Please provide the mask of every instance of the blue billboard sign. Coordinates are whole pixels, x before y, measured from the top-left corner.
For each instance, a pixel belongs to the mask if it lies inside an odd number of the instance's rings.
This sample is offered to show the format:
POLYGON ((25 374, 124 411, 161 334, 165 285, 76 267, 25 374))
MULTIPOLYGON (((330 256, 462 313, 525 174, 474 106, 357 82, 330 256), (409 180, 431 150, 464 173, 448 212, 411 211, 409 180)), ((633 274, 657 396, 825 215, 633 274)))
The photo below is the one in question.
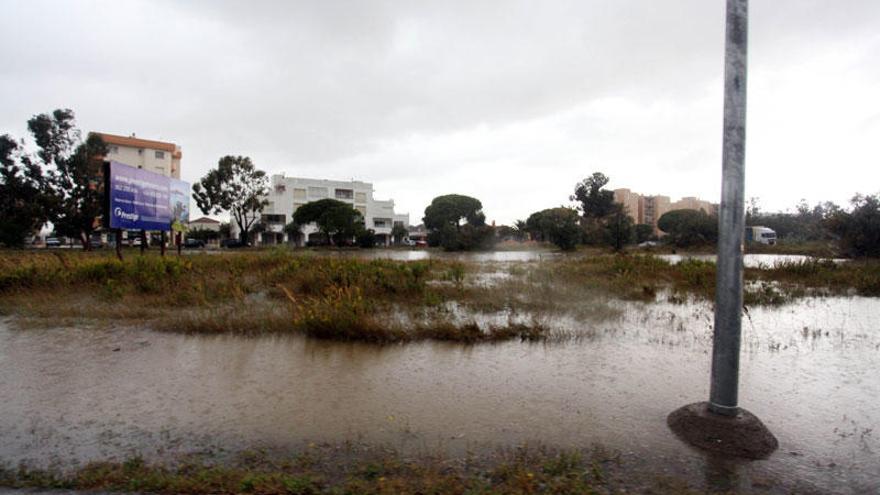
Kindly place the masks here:
POLYGON ((105 186, 107 207, 105 225, 113 229, 164 231, 170 230, 173 223, 187 221, 189 206, 188 183, 114 161, 105 164, 106 181, 105 186))

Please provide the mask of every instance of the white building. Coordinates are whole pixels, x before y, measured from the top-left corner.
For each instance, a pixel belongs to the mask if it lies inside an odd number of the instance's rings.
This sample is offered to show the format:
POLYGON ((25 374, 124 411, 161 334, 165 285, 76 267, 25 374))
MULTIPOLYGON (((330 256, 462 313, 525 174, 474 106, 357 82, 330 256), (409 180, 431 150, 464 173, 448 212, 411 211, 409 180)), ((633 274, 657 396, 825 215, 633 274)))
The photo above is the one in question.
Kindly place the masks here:
POLYGON ((378 200, 373 198, 373 184, 359 181, 341 181, 288 177, 283 174, 272 175, 267 198, 268 203, 262 213, 262 223, 266 226, 266 230, 255 237, 255 241, 262 244, 274 244, 289 242, 301 245, 314 237, 319 231, 314 223, 301 228, 303 235, 297 239, 289 239, 283 229, 285 225, 292 221, 294 211, 306 203, 328 198, 349 203, 363 215, 366 228, 374 230, 379 243, 387 245, 391 243, 391 232, 394 225, 399 224, 405 227, 409 227, 409 214, 395 214, 393 200, 378 200))
POLYGON ((180 178, 182 152, 180 147, 173 143, 137 138, 133 134, 129 137, 103 133, 92 133, 101 137, 110 151, 104 159, 117 161, 134 167, 178 179, 180 178))

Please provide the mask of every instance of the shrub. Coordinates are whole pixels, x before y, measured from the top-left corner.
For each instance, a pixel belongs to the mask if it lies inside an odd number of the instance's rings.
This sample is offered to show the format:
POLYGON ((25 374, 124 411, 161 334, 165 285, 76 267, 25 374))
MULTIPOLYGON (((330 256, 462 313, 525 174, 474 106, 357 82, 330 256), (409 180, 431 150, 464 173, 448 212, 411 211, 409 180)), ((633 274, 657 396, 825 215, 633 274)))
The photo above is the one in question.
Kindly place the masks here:
POLYGON ((880 195, 870 196, 857 195, 852 200, 852 212, 836 211, 826 222, 827 226, 832 233, 838 237, 841 251, 852 257, 880 257, 880 195))

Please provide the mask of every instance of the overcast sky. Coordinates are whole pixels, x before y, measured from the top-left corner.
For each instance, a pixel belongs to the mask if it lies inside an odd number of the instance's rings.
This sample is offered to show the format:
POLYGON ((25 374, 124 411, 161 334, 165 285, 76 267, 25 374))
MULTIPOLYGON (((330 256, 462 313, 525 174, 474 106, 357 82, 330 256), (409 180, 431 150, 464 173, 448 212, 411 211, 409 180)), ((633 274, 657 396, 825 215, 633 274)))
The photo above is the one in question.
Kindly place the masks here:
MULTIPOLYGON (((75 110, 80 128, 175 142, 183 147, 182 178, 194 183, 225 154, 247 155, 266 172, 320 178, 372 181, 378 199, 390 198, 418 224, 429 201, 438 194, 459 193, 479 197, 489 220, 507 224, 540 209, 566 204, 576 182, 598 170, 611 177, 610 188, 624 187, 650 195, 695 196, 718 202, 720 187, 724 0, 641 0, 369 2, 365 1, 66 1, 0 0, 0 132, 24 137, 29 116, 64 106, 75 110)), ((855 192, 880 193, 880 0, 752 0, 750 8, 750 57, 746 197, 758 197, 765 210, 791 209, 800 198, 846 203, 855 192)))

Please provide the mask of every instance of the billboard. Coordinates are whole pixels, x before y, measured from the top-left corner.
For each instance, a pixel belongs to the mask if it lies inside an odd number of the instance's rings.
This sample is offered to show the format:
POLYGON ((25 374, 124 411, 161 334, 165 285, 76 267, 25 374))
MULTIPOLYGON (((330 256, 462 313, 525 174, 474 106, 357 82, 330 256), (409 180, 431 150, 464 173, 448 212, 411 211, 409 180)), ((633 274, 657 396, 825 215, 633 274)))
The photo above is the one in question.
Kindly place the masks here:
POLYGON ((169 178, 169 202, 171 213, 171 229, 179 232, 185 230, 190 218, 189 212, 191 187, 189 183, 178 179, 169 178))
POLYGON ((105 162, 105 226, 114 229, 165 231, 170 230, 175 221, 179 224, 188 221, 189 199, 189 184, 185 182, 114 161, 105 162))

